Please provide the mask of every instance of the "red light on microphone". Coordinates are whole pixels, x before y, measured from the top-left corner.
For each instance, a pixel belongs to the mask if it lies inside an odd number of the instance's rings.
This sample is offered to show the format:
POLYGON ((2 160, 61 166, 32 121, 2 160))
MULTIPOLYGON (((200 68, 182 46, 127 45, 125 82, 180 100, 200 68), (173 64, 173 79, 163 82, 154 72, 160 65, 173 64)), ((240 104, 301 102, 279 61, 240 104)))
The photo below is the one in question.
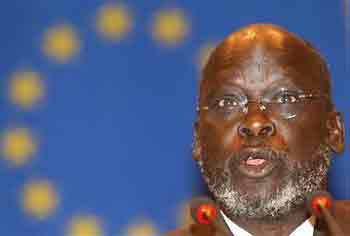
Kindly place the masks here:
POLYGON ((332 197, 328 192, 324 191, 319 191, 309 195, 307 198, 306 205, 308 209, 312 214, 321 219, 323 219, 328 227, 329 233, 329 235, 338 236, 345 236, 345 235, 343 231, 332 214, 332 210, 334 203, 332 197))
POLYGON ((328 209, 328 210, 332 208, 332 199, 329 197, 325 195, 319 195, 321 196, 317 196, 312 199, 311 205, 313 209, 317 214, 318 215, 322 215, 321 213, 321 209, 319 208, 324 208, 328 209))
POLYGON ((215 207, 209 204, 201 204, 197 209, 196 217, 198 222, 201 224, 205 224, 208 225, 213 221, 215 220, 217 215, 217 211, 215 207))

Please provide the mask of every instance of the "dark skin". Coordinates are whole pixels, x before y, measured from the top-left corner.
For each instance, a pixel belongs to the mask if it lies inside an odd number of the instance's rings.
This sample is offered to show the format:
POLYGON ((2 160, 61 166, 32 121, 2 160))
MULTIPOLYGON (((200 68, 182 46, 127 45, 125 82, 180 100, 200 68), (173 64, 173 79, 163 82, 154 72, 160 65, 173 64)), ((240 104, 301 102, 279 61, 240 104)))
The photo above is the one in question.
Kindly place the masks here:
MULTIPOLYGON (((203 79, 200 85, 199 107, 209 107, 209 109, 200 109, 198 122, 196 124, 196 129, 200 142, 202 154, 208 156, 207 162, 212 166, 220 166, 227 160, 246 150, 258 151, 266 147, 277 152, 287 153, 286 157, 297 163, 319 158, 315 153, 320 144, 326 144, 333 152, 341 152, 344 145, 344 129, 341 117, 332 104, 330 98, 326 96, 298 107, 286 108, 295 111, 296 116, 287 117, 270 109, 262 110, 256 102, 248 103, 246 112, 233 112, 223 107, 232 103, 224 97, 237 97, 251 101, 260 101, 262 97, 274 99, 287 91, 302 93, 316 92, 323 95, 330 95, 329 74, 326 66, 319 54, 305 41, 279 27, 259 24, 246 27, 232 34, 220 44, 211 56, 203 72, 203 79)), ((292 210, 288 215, 272 221, 257 220, 238 217, 232 220, 254 235, 272 235, 287 236, 306 219, 308 215, 304 206, 292 210)), ((233 175, 240 180, 236 187, 239 191, 253 195, 259 189, 264 189, 269 192, 275 191, 280 185, 284 173, 277 168, 251 176, 243 171, 236 170, 233 175)), ((202 155, 197 155, 196 160, 200 159, 202 155)))

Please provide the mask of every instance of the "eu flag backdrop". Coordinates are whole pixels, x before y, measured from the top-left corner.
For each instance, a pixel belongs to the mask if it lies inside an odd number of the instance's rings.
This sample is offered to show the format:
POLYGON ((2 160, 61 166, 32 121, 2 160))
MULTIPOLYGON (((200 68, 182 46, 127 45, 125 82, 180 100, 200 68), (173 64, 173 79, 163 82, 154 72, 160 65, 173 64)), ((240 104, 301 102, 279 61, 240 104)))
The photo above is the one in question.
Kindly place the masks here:
POLYGON ((217 1, 157 1, 40 0, 32 1, 6 0, 1 2, 0 26, 0 43, 1 47, 0 80, 1 95, 0 136, 0 235, 15 236, 29 235, 34 236, 58 235, 81 236, 133 235, 141 236, 154 235, 187 222, 184 210, 187 199, 203 191, 203 185, 191 156, 192 129, 195 112, 196 91, 201 68, 213 46, 231 32, 245 25, 258 22, 266 22, 280 25, 310 41, 321 51, 329 64, 333 80, 334 102, 345 117, 347 142, 345 153, 333 159, 330 177, 331 191, 337 199, 350 198, 349 154, 348 129, 350 100, 348 96, 350 85, 346 72, 349 41, 348 1, 332 0, 319 1, 315 0, 217 1))

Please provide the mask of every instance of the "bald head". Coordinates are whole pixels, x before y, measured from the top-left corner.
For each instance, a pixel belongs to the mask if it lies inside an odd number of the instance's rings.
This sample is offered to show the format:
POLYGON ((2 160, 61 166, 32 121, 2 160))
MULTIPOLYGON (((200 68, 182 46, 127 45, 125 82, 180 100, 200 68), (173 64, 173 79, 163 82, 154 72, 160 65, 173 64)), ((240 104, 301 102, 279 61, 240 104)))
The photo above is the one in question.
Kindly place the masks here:
POLYGON ((201 97, 209 93, 208 81, 216 80, 220 82, 220 77, 231 76, 241 80, 250 80, 252 86, 258 86, 262 83, 267 83, 271 82, 268 77, 276 76, 276 72, 280 76, 293 77, 296 85, 308 89, 314 89, 330 94, 330 75, 326 64, 322 57, 314 47, 310 44, 296 35, 280 27, 269 24, 254 24, 240 29, 230 35, 221 42, 213 52, 203 70, 203 78, 201 84, 201 97))

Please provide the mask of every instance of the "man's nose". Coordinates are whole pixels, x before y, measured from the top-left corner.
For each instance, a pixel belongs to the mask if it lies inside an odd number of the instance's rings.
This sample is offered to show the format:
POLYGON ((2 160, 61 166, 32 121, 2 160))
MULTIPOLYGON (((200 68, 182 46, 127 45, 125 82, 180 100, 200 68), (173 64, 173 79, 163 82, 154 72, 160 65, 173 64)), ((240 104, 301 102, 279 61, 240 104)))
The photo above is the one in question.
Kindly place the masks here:
POLYGON ((276 131, 275 125, 264 111, 262 111, 255 105, 253 109, 253 106, 249 106, 248 113, 246 115, 244 119, 241 123, 238 128, 238 132, 240 136, 245 138, 248 137, 259 136, 261 137, 265 136, 265 137, 274 135, 276 131), (249 111, 250 108, 251 111, 249 111))

